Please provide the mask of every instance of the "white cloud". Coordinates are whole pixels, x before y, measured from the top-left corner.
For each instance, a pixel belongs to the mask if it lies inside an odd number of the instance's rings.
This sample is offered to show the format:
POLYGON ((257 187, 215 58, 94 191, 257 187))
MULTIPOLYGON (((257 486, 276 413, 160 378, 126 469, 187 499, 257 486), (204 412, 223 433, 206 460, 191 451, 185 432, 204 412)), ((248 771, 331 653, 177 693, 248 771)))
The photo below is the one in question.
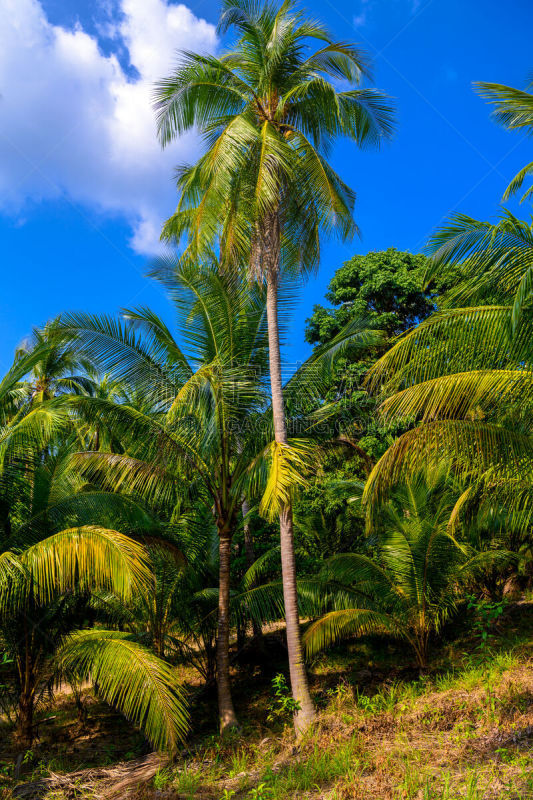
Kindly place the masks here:
MULTIPOLYGON (((392 13, 399 14, 403 20, 406 14, 411 16, 416 14, 421 5, 422 0, 395 0, 395 7, 391 5, 391 0, 358 0, 357 7, 357 12, 352 19, 352 23, 355 28, 371 27, 378 17, 384 15, 389 18, 392 13)), ((426 3, 429 6, 432 0, 426 3)))
POLYGON ((153 253, 162 223, 174 206, 176 198, 171 179, 175 164, 193 159, 199 150, 195 135, 190 133, 162 152, 157 141, 151 99, 153 82, 167 74, 175 62, 176 50, 214 51, 216 44, 215 28, 195 15, 184 5, 172 5, 164 0, 120 0, 120 12, 113 27, 118 46, 125 48, 138 77, 128 76, 115 55, 103 55, 97 40, 80 27, 70 30, 50 24, 38 0, 0 0, 0 210, 11 215, 27 214, 28 203, 67 196, 71 201, 124 216, 132 226, 132 246, 140 253, 153 253))
POLYGON ((368 12, 372 7, 373 3, 369 0, 360 0, 359 4, 359 13, 355 14, 352 21, 355 28, 359 28, 363 27, 367 24, 368 20, 368 12))

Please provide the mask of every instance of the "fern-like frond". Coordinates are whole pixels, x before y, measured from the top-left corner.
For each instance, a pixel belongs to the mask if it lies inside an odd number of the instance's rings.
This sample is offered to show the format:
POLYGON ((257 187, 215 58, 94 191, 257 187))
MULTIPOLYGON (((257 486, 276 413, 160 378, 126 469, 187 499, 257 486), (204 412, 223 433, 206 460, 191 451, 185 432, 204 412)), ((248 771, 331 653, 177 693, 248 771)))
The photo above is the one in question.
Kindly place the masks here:
POLYGON ((24 550, 20 557, 20 561, 31 580, 31 589, 41 602, 47 602, 52 598, 77 588, 82 590, 107 589, 128 600, 135 591, 146 591, 152 580, 145 549, 138 543, 117 531, 100 528, 96 526, 86 526, 79 528, 67 529, 51 536, 24 550))
POLYGON ((397 439, 375 465, 365 487, 363 502, 371 508, 386 499, 392 486, 443 462, 449 464, 462 479, 476 480, 490 471, 496 472, 500 482, 519 474, 531 475, 533 468, 533 440, 531 436, 499 426, 475 421, 443 420, 426 423, 408 431, 397 439))
POLYGON ((496 409, 502 415, 518 405, 523 412, 530 407, 533 401, 533 372, 528 369, 505 370, 495 369, 493 370, 475 370, 438 377, 410 387, 387 398, 380 407, 380 412, 386 419, 401 419, 410 418, 425 421, 436 419, 456 419, 480 416, 496 409))
POLYGON ((309 441, 292 439, 288 444, 272 442, 269 448, 270 454, 270 469, 267 483, 260 503, 259 512, 270 520, 275 519, 281 511, 290 501, 296 487, 306 485, 313 461, 316 456, 316 448, 309 441))
POLYGON ((120 710, 128 719, 141 728, 154 747, 159 750, 175 751, 185 738, 190 723, 185 694, 178 681, 176 669, 155 656, 152 652, 135 641, 130 634, 102 630, 76 631, 69 637, 57 656, 59 671, 73 671, 79 678, 90 680, 98 685, 98 693, 108 702, 120 710))
POLYGON ((398 620, 384 613, 370 609, 353 608, 355 609, 344 609, 330 612, 311 624, 303 636, 303 645, 308 658, 348 637, 372 634, 391 634, 396 637, 401 636, 403 632, 399 626, 398 620))
POLYGON ((406 387, 448 374, 474 370, 523 368, 533 363, 533 352, 529 320, 520 326, 511 341, 509 334, 513 309, 509 306, 481 306, 447 311, 433 315, 398 339, 370 370, 367 377, 367 383, 372 391, 390 394, 406 387))

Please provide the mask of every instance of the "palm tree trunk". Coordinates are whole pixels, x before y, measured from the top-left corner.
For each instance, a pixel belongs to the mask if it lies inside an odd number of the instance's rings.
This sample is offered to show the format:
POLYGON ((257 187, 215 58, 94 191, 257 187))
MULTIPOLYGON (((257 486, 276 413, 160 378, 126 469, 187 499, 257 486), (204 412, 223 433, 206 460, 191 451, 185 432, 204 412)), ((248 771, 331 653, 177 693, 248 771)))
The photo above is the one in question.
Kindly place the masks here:
MULTIPOLYGON (((250 525, 247 518, 250 508, 247 500, 245 497, 242 502, 241 508, 243 519, 243 528, 246 566, 248 570, 255 561, 255 553, 252 533, 250 525)), ((254 618, 252 621, 252 626, 254 638, 256 639, 262 649, 263 642, 262 639, 262 627, 258 620, 254 618)))
POLYGON ((415 651, 418 666, 420 670, 426 670, 428 663, 429 639, 428 633, 422 633, 416 638, 415 651))
POLYGON ((34 705, 32 693, 22 692, 19 698, 17 721, 17 725, 15 735, 16 742, 21 751, 25 751, 30 750, 33 742, 33 717, 34 705))
POLYGON ((241 509, 243 520, 243 528, 244 538, 245 556, 246 566, 248 570, 251 567, 255 560, 255 554, 252 534, 249 522, 247 519, 250 509, 249 503, 246 498, 244 498, 241 505, 241 509))
POLYGON ((25 751, 30 749, 32 745, 34 736, 33 726, 34 706, 34 677, 32 661, 30 650, 30 639, 27 622, 25 621, 23 626, 24 630, 24 647, 18 658, 18 672, 20 683, 20 689, 15 737, 17 744, 21 751, 25 751))
POLYGON ((232 701, 229 668, 229 628, 230 582, 231 534, 224 531, 219 535, 219 591, 218 614, 217 655, 217 682, 220 728, 221 733, 229 728, 239 726, 232 701))
MULTIPOLYGON (((315 710, 310 696, 302 649, 298 607, 293 529, 292 507, 289 503, 280 513, 280 534, 282 574, 287 641, 291 686, 293 697, 298 706, 294 719, 294 725, 297 736, 302 735, 314 720, 315 710)), ((276 442, 286 444, 288 439, 283 397, 278 316, 278 259, 275 270, 271 268, 266 270, 267 292, 267 313, 269 348, 269 361, 274 429, 276 442)))

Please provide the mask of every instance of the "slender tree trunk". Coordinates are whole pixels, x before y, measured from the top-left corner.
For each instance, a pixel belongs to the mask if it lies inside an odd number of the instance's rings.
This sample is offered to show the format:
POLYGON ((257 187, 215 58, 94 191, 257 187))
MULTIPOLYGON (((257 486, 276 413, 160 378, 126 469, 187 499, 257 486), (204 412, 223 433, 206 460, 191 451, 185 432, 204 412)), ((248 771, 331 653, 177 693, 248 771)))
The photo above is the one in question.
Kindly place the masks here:
POLYGON ((219 592, 218 615, 217 654, 217 681, 220 727, 221 733, 231 727, 239 726, 232 701, 229 668, 229 620, 231 535, 227 532, 222 532, 219 537, 219 592))
POLYGON ((33 719, 34 705, 32 693, 23 692, 19 698, 17 722, 15 737, 18 747, 24 751, 31 749, 33 741, 33 719))
POLYGON ((249 522, 247 519, 250 509, 247 499, 244 497, 241 507, 243 522, 244 542, 246 566, 248 570, 251 567, 255 560, 255 555, 253 539, 249 522))
POLYGON ((88 714, 87 711, 87 707, 83 699, 81 684, 78 684, 74 679, 70 683, 74 699, 77 712, 77 717, 78 721, 82 727, 86 726, 88 714))
MULTIPOLYGON (((243 528, 246 566, 248 570, 255 561, 255 555, 253 539, 250 525, 247 518, 250 508, 247 500, 244 497, 241 508, 243 519, 243 528)), ((254 618, 252 621, 252 625, 254 637, 262 646, 262 627, 258 620, 254 618)))
POLYGON ((18 671, 20 683, 20 692, 18 706, 17 723, 15 737, 18 747, 23 751, 29 750, 32 746, 34 735, 33 727, 34 705, 34 678, 32 660, 30 652, 30 639, 27 622, 26 620, 24 623, 24 649, 18 660, 18 671))
MULTIPOLYGON (((299 707, 293 719, 297 736, 302 735, 313 722, 315 715, 314 707, 310 696, 302 649, 298 607, 293 529, 292 507, 289 503, 280 513, 280 537, 283 587, 288 654, 292 694, 299 707)), ((286 444, 288 439, 283 397, 278 319, 278 259, 275 268, 270 267, 266 272, 267 288, 267 313, 269 348, 269 361, 275 438, 278 443, 286 444)))
POLYGON ((429 637, 426 633, 422 633, 417 637, 416 642, 415 651, 419 668, 424 671, 427 667, 428 661, 429 641, 429 637))

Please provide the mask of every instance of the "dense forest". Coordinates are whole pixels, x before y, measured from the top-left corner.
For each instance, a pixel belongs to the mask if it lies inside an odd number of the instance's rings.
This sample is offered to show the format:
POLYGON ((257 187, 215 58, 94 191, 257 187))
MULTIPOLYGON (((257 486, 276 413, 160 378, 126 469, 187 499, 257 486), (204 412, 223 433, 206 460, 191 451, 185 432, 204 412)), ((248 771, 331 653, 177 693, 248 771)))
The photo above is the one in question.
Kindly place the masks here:
MULTIPOLYGON (((533 796, 533 774, 529 753, 533 732, 533 525, 531 405, 533 398, 533 227, 504 208, 495 224, 457 214, 438 226, 421 254, 390 249, 354 256, 337 268, 323 303, 310 309, 305 332, 291 328, 291 312, 303 280, 318 268, 325 238, 355 236, 354 193, 330 164, 331 147, 341 137, 364 149, 395 135, 395 103, 370 84, 368 57, 293 6, 224 0, 219 28, 233 41, 219 57, 184 52, 177 67, 153 89, 161 146, 193 128, 205 144, 199 160, 177 170, 178 207, 161 230, 170 254, 149 264, 149 277, 161 285, 169 302, 165 319, 148 307, 127 308, 112 316, 66 310, 26 338, 0 383, 0 789, 4 798, 143 797, 238 799, 290 798, 448 800, 500 800, 533 796), (296 335, 313 347, 309 358, 288 376, 282 360, 283 344, 296 335)), ((533 95, 526 90, 485 83, 475 87, 500 125, 533 132, 533 95)), ((533 162, 512 179, 502 201, 519 192, 528 207, 533 162)))

